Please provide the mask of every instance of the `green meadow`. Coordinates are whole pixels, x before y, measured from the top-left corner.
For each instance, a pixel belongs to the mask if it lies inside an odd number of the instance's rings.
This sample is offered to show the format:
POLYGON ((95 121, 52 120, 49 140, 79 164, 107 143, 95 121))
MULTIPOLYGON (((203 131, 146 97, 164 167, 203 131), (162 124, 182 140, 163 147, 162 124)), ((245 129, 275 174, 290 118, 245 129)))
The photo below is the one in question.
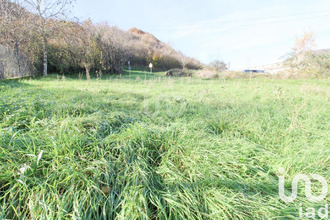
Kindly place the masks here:
MULTIPOLYGON (((261 78, 249 79, 208 79, 163 77, 161 73, 152 75, 134 71, 121 76, 105 76, 101 79, 93 78, 89 83, 84 79, 67 77, 63 80, 53 75, 45 78, 10 80, 0 81, 0 219, 295 219, 299 217, 299 207, 323 207, 330 199, 328 195, 322 202, 314 203, 307 200, 304 193, 304 183, 300 184, 298 197, 292 204, 280 200, 278 189, 279 168, 285 168, 286 196, 291 194, 291 182, 295 175, 316 173, 322 176, 330 183, 330 140, 329 129, 330 107, 329 103, 330 81, 325 79, 282 80, 261 78)), ((318 194, 318 184, 313 182, 313 193, 318 194)))

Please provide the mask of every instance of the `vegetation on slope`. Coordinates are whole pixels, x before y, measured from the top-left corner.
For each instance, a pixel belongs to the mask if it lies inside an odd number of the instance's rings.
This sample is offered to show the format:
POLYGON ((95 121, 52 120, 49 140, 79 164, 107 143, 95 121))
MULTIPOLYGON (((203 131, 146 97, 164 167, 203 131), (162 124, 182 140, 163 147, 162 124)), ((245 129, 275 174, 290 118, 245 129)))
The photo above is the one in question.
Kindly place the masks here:
POLYGON ((294 46, 289 58, 284 61, 284 64, 287 68, 284 74, 289 75, 295 77, 305 78, 310 77, 330 77, 330 49, 316 50, 316 36, 314 32, 310 31, 305 31, 301 37, 297 38, 294 46))
MULTIPOLYGON (((173 68, 189 68, 198 69, 203 65, 198 61, 192 58, 187 57, 180 52, 176 51, 167 44, 160 41, 152 35, 135 28, 126 31, 122 30, 117 27, 110 27, 107 23, 94 24, 89 19, 83 22, 77 21, 71 21, 62 16, 51 18, 44 18, 28 7, 23 7, 26 1, 22 1, 19 5, 7 0, 0 0, 0 78, 9 78, 13 76, 23 76, 30 73, 42 73, 47 76, 47 72, 69 75, 75 73, 84 72, 88 75, 92 72, 96 72, 104 74, 121 72, 129 60, 134 67, 147 67, 151 61, 154 66, 154 70, 167 70, 173 68), (30 71, 19 67, 23 65, 30 68, 30 71), (7 55, 14 53, 14 59, 7 55)), ((66 3, 71 1, 61 1, 57 0, 53 5, 66 3)))

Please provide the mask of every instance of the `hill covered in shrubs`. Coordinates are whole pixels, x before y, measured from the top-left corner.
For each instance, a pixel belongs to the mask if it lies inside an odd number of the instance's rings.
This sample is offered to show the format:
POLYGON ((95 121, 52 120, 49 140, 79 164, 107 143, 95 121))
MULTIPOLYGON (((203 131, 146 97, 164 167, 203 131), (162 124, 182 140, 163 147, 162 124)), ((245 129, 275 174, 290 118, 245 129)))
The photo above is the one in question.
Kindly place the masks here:
POLYGON ((14 76, 22 76, 32 74, 50 73, 71 74, 85 71, 87 76, 92 72, 97 72, 103 74, 121 72, 129 60, 132 66, 142 68, 147 67, 151 61, 155 70, 166 70, 174 68, 186 68, 198 69, 203 65, 198 61, 192 58, 187 57, 180 52, 175 50, 167 44, 162 42, 151 34, 135 28, 126 31, 114 26, 110 26, 106 23, 101 23, 95 24, 90 20, 82 21, 72 21, 63 16, 48 18, 43 17, 34 11, 26 7, 7 0, 0 0, 0 36, 1 54, 0 74, 2 78, 8 78, 14 76), (24 64, 24 68, 20 67, 24 64))

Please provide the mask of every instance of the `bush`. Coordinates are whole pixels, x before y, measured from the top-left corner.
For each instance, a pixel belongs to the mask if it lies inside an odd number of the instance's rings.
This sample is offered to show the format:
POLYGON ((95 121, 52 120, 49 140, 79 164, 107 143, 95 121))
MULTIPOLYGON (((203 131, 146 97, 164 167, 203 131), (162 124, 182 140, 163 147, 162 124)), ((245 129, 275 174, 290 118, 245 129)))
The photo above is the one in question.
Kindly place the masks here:
POLYGON ((216 78, 218 77, 218 73, 215 71, 211 69, 204 69, 200 71, 196 74, 196 77, 203 78, 216 78))
POLYGON ((224 61, 220 60, 215 60, 209 64, 209 68, 211 68, 215 70, 216 71, 221 72, 227 70, 227 65, 224 61))
POLYGON ((330 53, 327 51, 322 52, 318 51, 308 51, 306 52, 297 54, 293 54, 290 58, 285 61, 285 65, 289 68, 290 75, 292 75, 295 77, 315 77, 330 76, 330 53))
POLYGON ((184 69, 186 70, 178 69, 172 69, 168 71, 167 70, 166 76, 170 76, 183 77, 188 77, 193 75, 194 71, 192 70, 184 69))

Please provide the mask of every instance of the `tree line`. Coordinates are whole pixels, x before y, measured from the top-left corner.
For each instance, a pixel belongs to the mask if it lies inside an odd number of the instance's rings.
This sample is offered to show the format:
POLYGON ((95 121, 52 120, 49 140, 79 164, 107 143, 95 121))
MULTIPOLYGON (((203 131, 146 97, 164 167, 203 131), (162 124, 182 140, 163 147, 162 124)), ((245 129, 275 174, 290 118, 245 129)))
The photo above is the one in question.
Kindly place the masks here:
MULTIPOLYGON (((84 71, 88 80, 92 71, 101 74, 118 73, 123 70, 128 61, 135 67, 147 67, 149 63, 153 63, 155 70, 166 70, 174 68, 184 68, 198 69, 203 66, 200 62, 192 58, 187 57, 179 51, 176 51, 168 45, 160 41, 152 35, 136 28, 133 28, 128 31, 121 30, 117 27, 112 27, 105 23, 94 24, 90 19, 83 21, 73 20, 68 18, 73 2, 69 0, 24 0, 20 1, 0 0, 0 55, 2 60, 11 57, 4 55, 11 53, 15 59, 10 60, 15 66, 16 75, 21 76, 25 75, 29 72, 35 74, 42 74, 46 77, 49 73, 70 74, 78 73, 84 71), (1 53, 1 48, 6 51, 1 53)), ((0 65, 0 73, 5 78, 4 73, 11 74, 10 72, 0 65)))

